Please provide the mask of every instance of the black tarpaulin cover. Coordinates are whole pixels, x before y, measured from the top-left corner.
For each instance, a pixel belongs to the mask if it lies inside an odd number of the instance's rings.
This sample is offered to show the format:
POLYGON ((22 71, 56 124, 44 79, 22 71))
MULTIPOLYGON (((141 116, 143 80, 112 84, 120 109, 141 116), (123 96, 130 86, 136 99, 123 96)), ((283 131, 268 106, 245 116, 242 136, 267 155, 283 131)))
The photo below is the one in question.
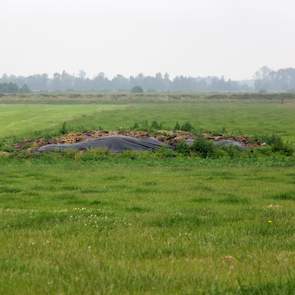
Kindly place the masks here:
POLYGON ((153 151, 158 149, 166 145, 157 140, 153 138, 137 138, 125 136, 109 136, 107 137, 103 137, 96 139, 73 144, 52 144, 41 147, 36 151, 40 152, 59 151, 72 150, 79 150, 100 149, 107 150, 112 152, 116 152, 118 153, 126 151, 153 151))

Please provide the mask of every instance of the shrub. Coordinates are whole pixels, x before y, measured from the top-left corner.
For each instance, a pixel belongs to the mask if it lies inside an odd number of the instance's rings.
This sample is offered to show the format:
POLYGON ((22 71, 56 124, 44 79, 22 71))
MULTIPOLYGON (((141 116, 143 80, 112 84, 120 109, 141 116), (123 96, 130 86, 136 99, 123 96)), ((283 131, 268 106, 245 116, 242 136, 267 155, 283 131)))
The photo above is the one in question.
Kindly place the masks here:
POLYGON ((176 145, 175 152, 176 150, 176 152, 186 156, 190 155, 191 149, 190 151, 190 146, 184 141, 181 142, 176 145))
POLYGON ((205 139, 206 138, 198 137, 200 138, 196 139, 191 147, 191 151, 196 153, 200 155, 201 157, 206 158, 216 155, 216 152, 217 148, 214 144, 214 143, 210 141, 205 139))
POLYGON ((271 146, 273 152, 279 152, 288 156, 292 156, 294 152, 294 149, 289 145, 283 142, 282 138, 280 136, 276 135, 272 135, 272 136, 264 138, 265 142, 271 146))
POLYGON ((185 122, 181 127, 180 130, 182 131, 191 132, 195 129, 194 128, 190 122, 185 122))

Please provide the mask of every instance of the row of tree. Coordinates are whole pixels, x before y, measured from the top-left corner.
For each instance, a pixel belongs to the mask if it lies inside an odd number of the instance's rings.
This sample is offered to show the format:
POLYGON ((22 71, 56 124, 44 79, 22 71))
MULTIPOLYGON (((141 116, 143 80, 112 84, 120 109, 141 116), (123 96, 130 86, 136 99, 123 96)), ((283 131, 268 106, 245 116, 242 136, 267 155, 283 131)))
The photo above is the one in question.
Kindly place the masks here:
POLYGON ((25 84, 21 86, 18 86, 18 84, 11 82, 7 82, 9 83, 0 83, 0 93, 29 93, 30 91, 29 87, 25 84))
POLYGON ((135 76, 126 77, 119 75, 109 79, 103 72, 93 78, 89 78, 84 71, 80 71, 79 75, 75 76, 70 74, 65 71, 61 73, 55 73, 52 78, 45 74, 40 74, 28 76, 3 75, 0 79, 0 93, 7 92, 7 93, 18 92, 39 91, 129 91, 133 89, 141 89, 145 91, 166 92, 218 92, 222 91, 227 92, 251 91, 270 92, 295 92, 295 68, 290 68, 274 71, 267 67, 264 67, 257 71, 253 80, 244 82, 239 81, 227 80, 222 77, 217 77, 213 76, 207 77, 196 77, 178 76, 173 79, 167 74, 163 75, 159 73, 154 76, 146 76, 142 74, 135 76))
POLYGON ((272 70, 265 66, 260 69, 260 70, 256 72, 255 77, 255 88, 257 91, 268 92, 295 92, 295 68, 291 68, 281 69, 277 71, 272 70))
POLYGON ((196 78, 183 76, 179 76, 171 79, 168 74, 163 75, 159 73, 154 76, 147 76, 140 74, 136 76, 126 77, 118 75, 110 79, 103 73, 98 74, 95 78, 88 78, 85 72, 81 71, 78 76, 72 75, 64 71, 61 73, 55 73, 52 78, 45 74, 32 75, 27 77, 23 76, 8 75, 4 74, 0 79, 0 83, 16 83, 19 87, 22 85, 27 85, 33 91, 129 91, 135 87, 140 87, 146 91, 154 91, 159 92, 172 91, 189 91, 193 92, 202 91, 246 91, 250 90, 248 86, 232 80, 227 80, 222 77, 208 77, 204 78, 198 77, 196 78))

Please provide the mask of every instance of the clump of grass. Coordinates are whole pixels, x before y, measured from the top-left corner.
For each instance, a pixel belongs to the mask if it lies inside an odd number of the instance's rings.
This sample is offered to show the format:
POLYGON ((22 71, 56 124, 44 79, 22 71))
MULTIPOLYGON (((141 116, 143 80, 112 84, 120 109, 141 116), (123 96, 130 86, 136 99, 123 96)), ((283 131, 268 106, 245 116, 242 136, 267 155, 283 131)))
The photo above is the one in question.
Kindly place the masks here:
POLYGON ((196 203, 207 203, 212 201, 212 200, 211 198, 199 197, 201 198, 196 198, 191 200, 191 202, 196 203))
POLYGON ((131 130, 142 131, 153 132, 151 131, 163 130, 164 128, 163 123, 155 120, 150 123, 149 121, 145 120, 146 121, 139 122, 135 122, 133 126, 130 128, 129 129, 131 130))
POLYGON ((176 131, 180 131, 193 132, 195 130, 193 126, 190 122, 186 122, 181 125, 180 126, 179 122, 176 122, 176 124, 174 128, 172 128, 176 131))
POLYGON ((173 150, 169 148, 163 147, 162 147, 157 151, 156 150, 155 155, 160 158, 173 158, 177 157, 177 152, 176 152, 173 150))
POLYGON ((290 201, 288 200, 295 201, 295 193, 293 192, 284 192, 286 193, 281 193, 274 196, 273 195, 273 199, 278 200, 283 200, 290 201))
POLYGON ((156 121, 153 121, 150 126, 151 129, 154 130, 159 130, 163 129, 163 124, 156 121))
POLYGON ((134 124, 131 128, 131 130, 139 130, 140 126, 138 122, 134 123, 134 124))
POLYGON ((248 204, 249 202, 249 200, 245 198, 235 197, 237 196, 229 196, 219 201, 220 203, 229 204, 248 204))
POLYGON ((65 122, 64 121, 60 129, 60 133, 63 134, 67 134, 68 132, 67 123, 65 122))
POLYGON ((190 122, 186 122, 181 126, 181 130, 184 131, 190 132, 194 131, 194 128, 190 122))
POLYGON ((177 123, 176 121, 176 124, 173 130, 176 131, 177 131, 181 130, 181 126, 178 121, 177 123))

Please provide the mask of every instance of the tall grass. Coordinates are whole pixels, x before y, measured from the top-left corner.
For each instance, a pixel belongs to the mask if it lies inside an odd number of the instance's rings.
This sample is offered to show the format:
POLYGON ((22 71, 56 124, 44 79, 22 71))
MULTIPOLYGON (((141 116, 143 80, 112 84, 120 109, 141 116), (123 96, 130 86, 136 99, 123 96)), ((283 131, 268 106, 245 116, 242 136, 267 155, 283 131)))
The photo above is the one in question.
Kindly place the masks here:
POLYGON ((86 162, 62 160, 47 162, 43 159, 31 161, 1 160, 0 207, 0 294, 9 294, 124 294, 152 293, 157 294, 249 294, 286 294, 292 294, 295 273, 294 246, 294 201, 290 196, 294 189, 294 167, 275 168, 248 164, 241 167, 236 164, 227 165, 214 162, 204 165, 200 162, 158 160, 154 162, 144 160, 136 161, 124 159, 113 161, 86 162))

